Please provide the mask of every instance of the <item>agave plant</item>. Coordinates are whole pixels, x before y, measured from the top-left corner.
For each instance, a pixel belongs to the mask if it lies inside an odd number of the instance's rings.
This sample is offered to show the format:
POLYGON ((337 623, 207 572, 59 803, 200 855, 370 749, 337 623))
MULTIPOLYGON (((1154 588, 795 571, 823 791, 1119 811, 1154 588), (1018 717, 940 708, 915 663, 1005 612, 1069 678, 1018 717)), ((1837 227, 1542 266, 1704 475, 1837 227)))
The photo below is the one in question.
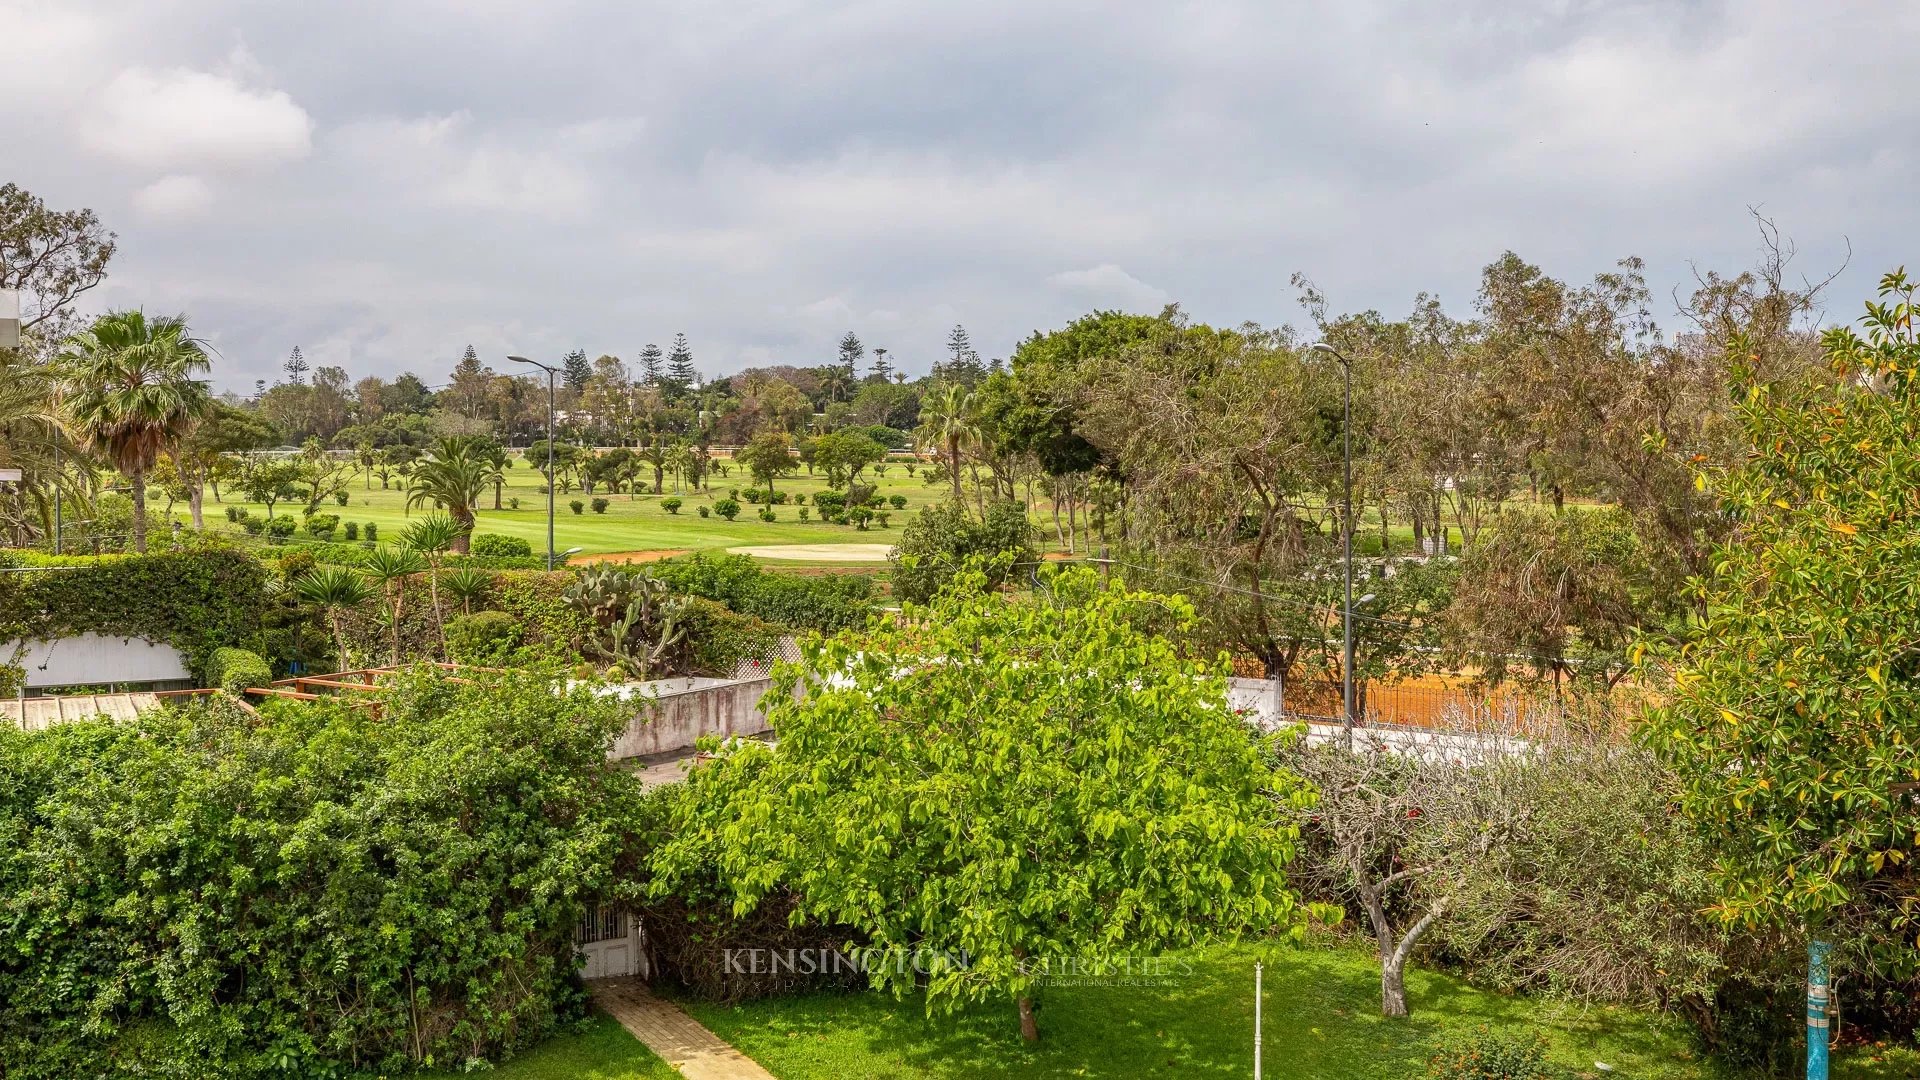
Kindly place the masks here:
POLYGON ((294 581, 294 593, 303 600, 320 606, 325 614, 334 636, 340 666, 344 669, 351 665, 341 619, 343 612, 361 606, 374 598, 375 590, 364 576, 343 566, 322 564, 294 581))
POLYGON ((451 598, 461 604, 463 614, 471 615, 474 602, 484 600, 493 587, 493 576, 484 570, 468 567, 463 567, 448 572, 443 583, 446 591, 451 598))
POLYGON ((390 664, 400 664, 399 628, 406 581, 428 568, 420 553, 409 548, 393 545, 382 545, 368 555, 361 568, 367 576, 380 590, 387 600, 382 615, 390 630, 391 650, 390 664))

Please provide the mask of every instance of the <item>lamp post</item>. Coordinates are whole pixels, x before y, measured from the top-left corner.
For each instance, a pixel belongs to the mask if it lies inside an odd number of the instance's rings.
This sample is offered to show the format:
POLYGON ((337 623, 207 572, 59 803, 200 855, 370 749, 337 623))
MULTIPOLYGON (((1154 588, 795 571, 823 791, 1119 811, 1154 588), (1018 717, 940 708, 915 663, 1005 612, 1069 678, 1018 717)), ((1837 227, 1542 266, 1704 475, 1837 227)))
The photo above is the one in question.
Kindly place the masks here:
POLYGON ((540 368, 546 372, 548 385, 547 390, 547 502, 547 544, 546 569, 551 573, 555 564, 555 549, 554 530, 555 526, 554 425, 554 403, 556 368, 525 357, 509 355, 508 360, 540 368))
POLYGON ((1309 345, 1309 351, 1325 352, 1339 361, 1343 374, 1343 409, 1342 432, 1343 484, 1341 527, 1342 532, 1344 589, 1343 606, 1343 733, 1347 747, 1352 745, 1355 705, 1354 678, 1354 643, 1352 629, 1353 602, 1351 410, 1352 382, 1351 361, 1328 343, 1320 340, 1309 345))

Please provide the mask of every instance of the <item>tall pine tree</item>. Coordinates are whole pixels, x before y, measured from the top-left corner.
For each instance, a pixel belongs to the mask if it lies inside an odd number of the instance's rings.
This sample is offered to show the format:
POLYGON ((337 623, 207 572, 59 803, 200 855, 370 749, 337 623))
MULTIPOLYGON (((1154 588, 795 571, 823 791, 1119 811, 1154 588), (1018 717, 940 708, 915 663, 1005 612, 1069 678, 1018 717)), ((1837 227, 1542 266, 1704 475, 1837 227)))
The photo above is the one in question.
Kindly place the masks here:
POLYGON ((936 368, 936 376, 968 386, 973 386, 985 378, 985 369, 978 354, 972 346, 964 326, 957 324, 950 333, 948 343, 949 357, 946 363, 936 368))
POLYGON ((864 346, 858 338, 852 331, 848 331, 839 342, 839 350, 838 361, 839 365, 851 371, 857 363, 865 356, 866 350, 864 346))
POLYGON ((663 352, 657 345, 649 342, 639 354, 639 360, 642 370, 642 380, 645 385, 656 386, 661 382, 663 375, 663 352))
POLYGON ((309 363, 304 359, 301 348, 296 345, 283 365, 289 383, 293 385, 303 385, 305 374, 309 369, 309 363))
POLYGON ((593 370, 584 350, 576 349, 564 355, 562 369, 562 378, 568 388, 577 392, 583 389, 593 374, 593 370))
POLYGON ((876 346, 873 350, 875 360, 868 381, 878 383, 883 385, 889 382, 893 373, 893 369, 887 358, 889 350, 883 347, 876 346))
POLYGON ((684 333, 676 333, 667 358, 667 369, 665 382, 674 394, 685 394, 691 390, 697 377, 689 343, 684 333))

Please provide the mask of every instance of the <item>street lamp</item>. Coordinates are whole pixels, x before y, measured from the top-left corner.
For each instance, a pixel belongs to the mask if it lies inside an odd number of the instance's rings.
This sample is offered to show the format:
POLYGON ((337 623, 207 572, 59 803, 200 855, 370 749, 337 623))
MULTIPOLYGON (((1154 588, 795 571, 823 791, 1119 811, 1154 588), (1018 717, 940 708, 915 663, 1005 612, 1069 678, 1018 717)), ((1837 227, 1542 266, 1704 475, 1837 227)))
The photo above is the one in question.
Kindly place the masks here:
POLYGON ((1309 351, 1325 352, 1339 361, 1343 374, 1343 418, 1342 427, 1343 493, 1341 526, 1343 546, 1344 593, 1343 612, 1343 725, 1346 744, 1351 747, 1354 727, 1355 698, 1353 674, 1354 662, 1354 643, 1352 629, 1353 602, 1352 508, 1351 401, 1352 376, 1351 361, 1328 343, 1318 340, 1308 346, 1309 351))
POLYGON ((555 378, 559 374, 557 368, 521 356, 509 355, 508 360, 540 368, 546 372, 548 385, 547 401, 547 467, 546 471, 548 492, 547 523, 547 547, 546 568, 550 573, 555 567, 555 553, 554 530, 555 525, 554 426, 554 408, 555 378))

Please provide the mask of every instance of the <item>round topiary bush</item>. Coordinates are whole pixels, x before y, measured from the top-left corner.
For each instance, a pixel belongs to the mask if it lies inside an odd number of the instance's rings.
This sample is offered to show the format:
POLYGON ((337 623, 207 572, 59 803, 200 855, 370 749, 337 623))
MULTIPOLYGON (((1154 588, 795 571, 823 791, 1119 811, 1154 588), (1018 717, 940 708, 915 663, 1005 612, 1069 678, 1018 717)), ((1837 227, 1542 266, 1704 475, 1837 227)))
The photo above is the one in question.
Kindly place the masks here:
POLYGON ((682 505, 682 500, 676 497, 669 497, 661 501, 660 505, 668 514, 676 514, 682 505))
POLYGON ((888 497, 887 501, 894 510, 903 510, 906 506, 908 501, 905 495, 896 494, 888 497))
POLYGON ((710 515, 710 508, 704 504, 697 507, 698 516, 702 518, 708 518, 710 515))
POLYGON ((365 524, 364 534, 365 540, 369 542, 377 542, 378 538, 378 528, 377 523, 369 522, 365 524))
POLYGON ((774 510, 769 507, 761 510, 758 516, 764 522, 771 523, 775 521, 777 516, 774 510))
POLYGON ((731 522, 739 513, 741 508, 739 503, 731 498, 718 501, 713 508, 715 513, 731 522))
POLYGON ((530 542, 522 538, 497 534, 478 534, 471 540, 470 553, 475 556, 504 557, 527 557, 533 554, 532 546, 530 542))
POLYGON ((568 505, 574 514, 579 515, 584 512, 585 506, 582 500, 575 499, 570 501, 568 505))
POLYGON ((610 505, 609 500, 603 497, 596 497, 591 500, 591 508, 594 513, 598 514, 602 514, 606 513, 610 505))
POLYGON ((349 521, 344 524, 344 537, 346 541, 351 542, 359 540, 360 527, 359 523, 349 521))
POLYGON ((225 647, 213 650, 208 665, 208 684, 236 694, 248 688, 269 685, 273 678, 270 666, 258 654, 242 648, 225 647))

